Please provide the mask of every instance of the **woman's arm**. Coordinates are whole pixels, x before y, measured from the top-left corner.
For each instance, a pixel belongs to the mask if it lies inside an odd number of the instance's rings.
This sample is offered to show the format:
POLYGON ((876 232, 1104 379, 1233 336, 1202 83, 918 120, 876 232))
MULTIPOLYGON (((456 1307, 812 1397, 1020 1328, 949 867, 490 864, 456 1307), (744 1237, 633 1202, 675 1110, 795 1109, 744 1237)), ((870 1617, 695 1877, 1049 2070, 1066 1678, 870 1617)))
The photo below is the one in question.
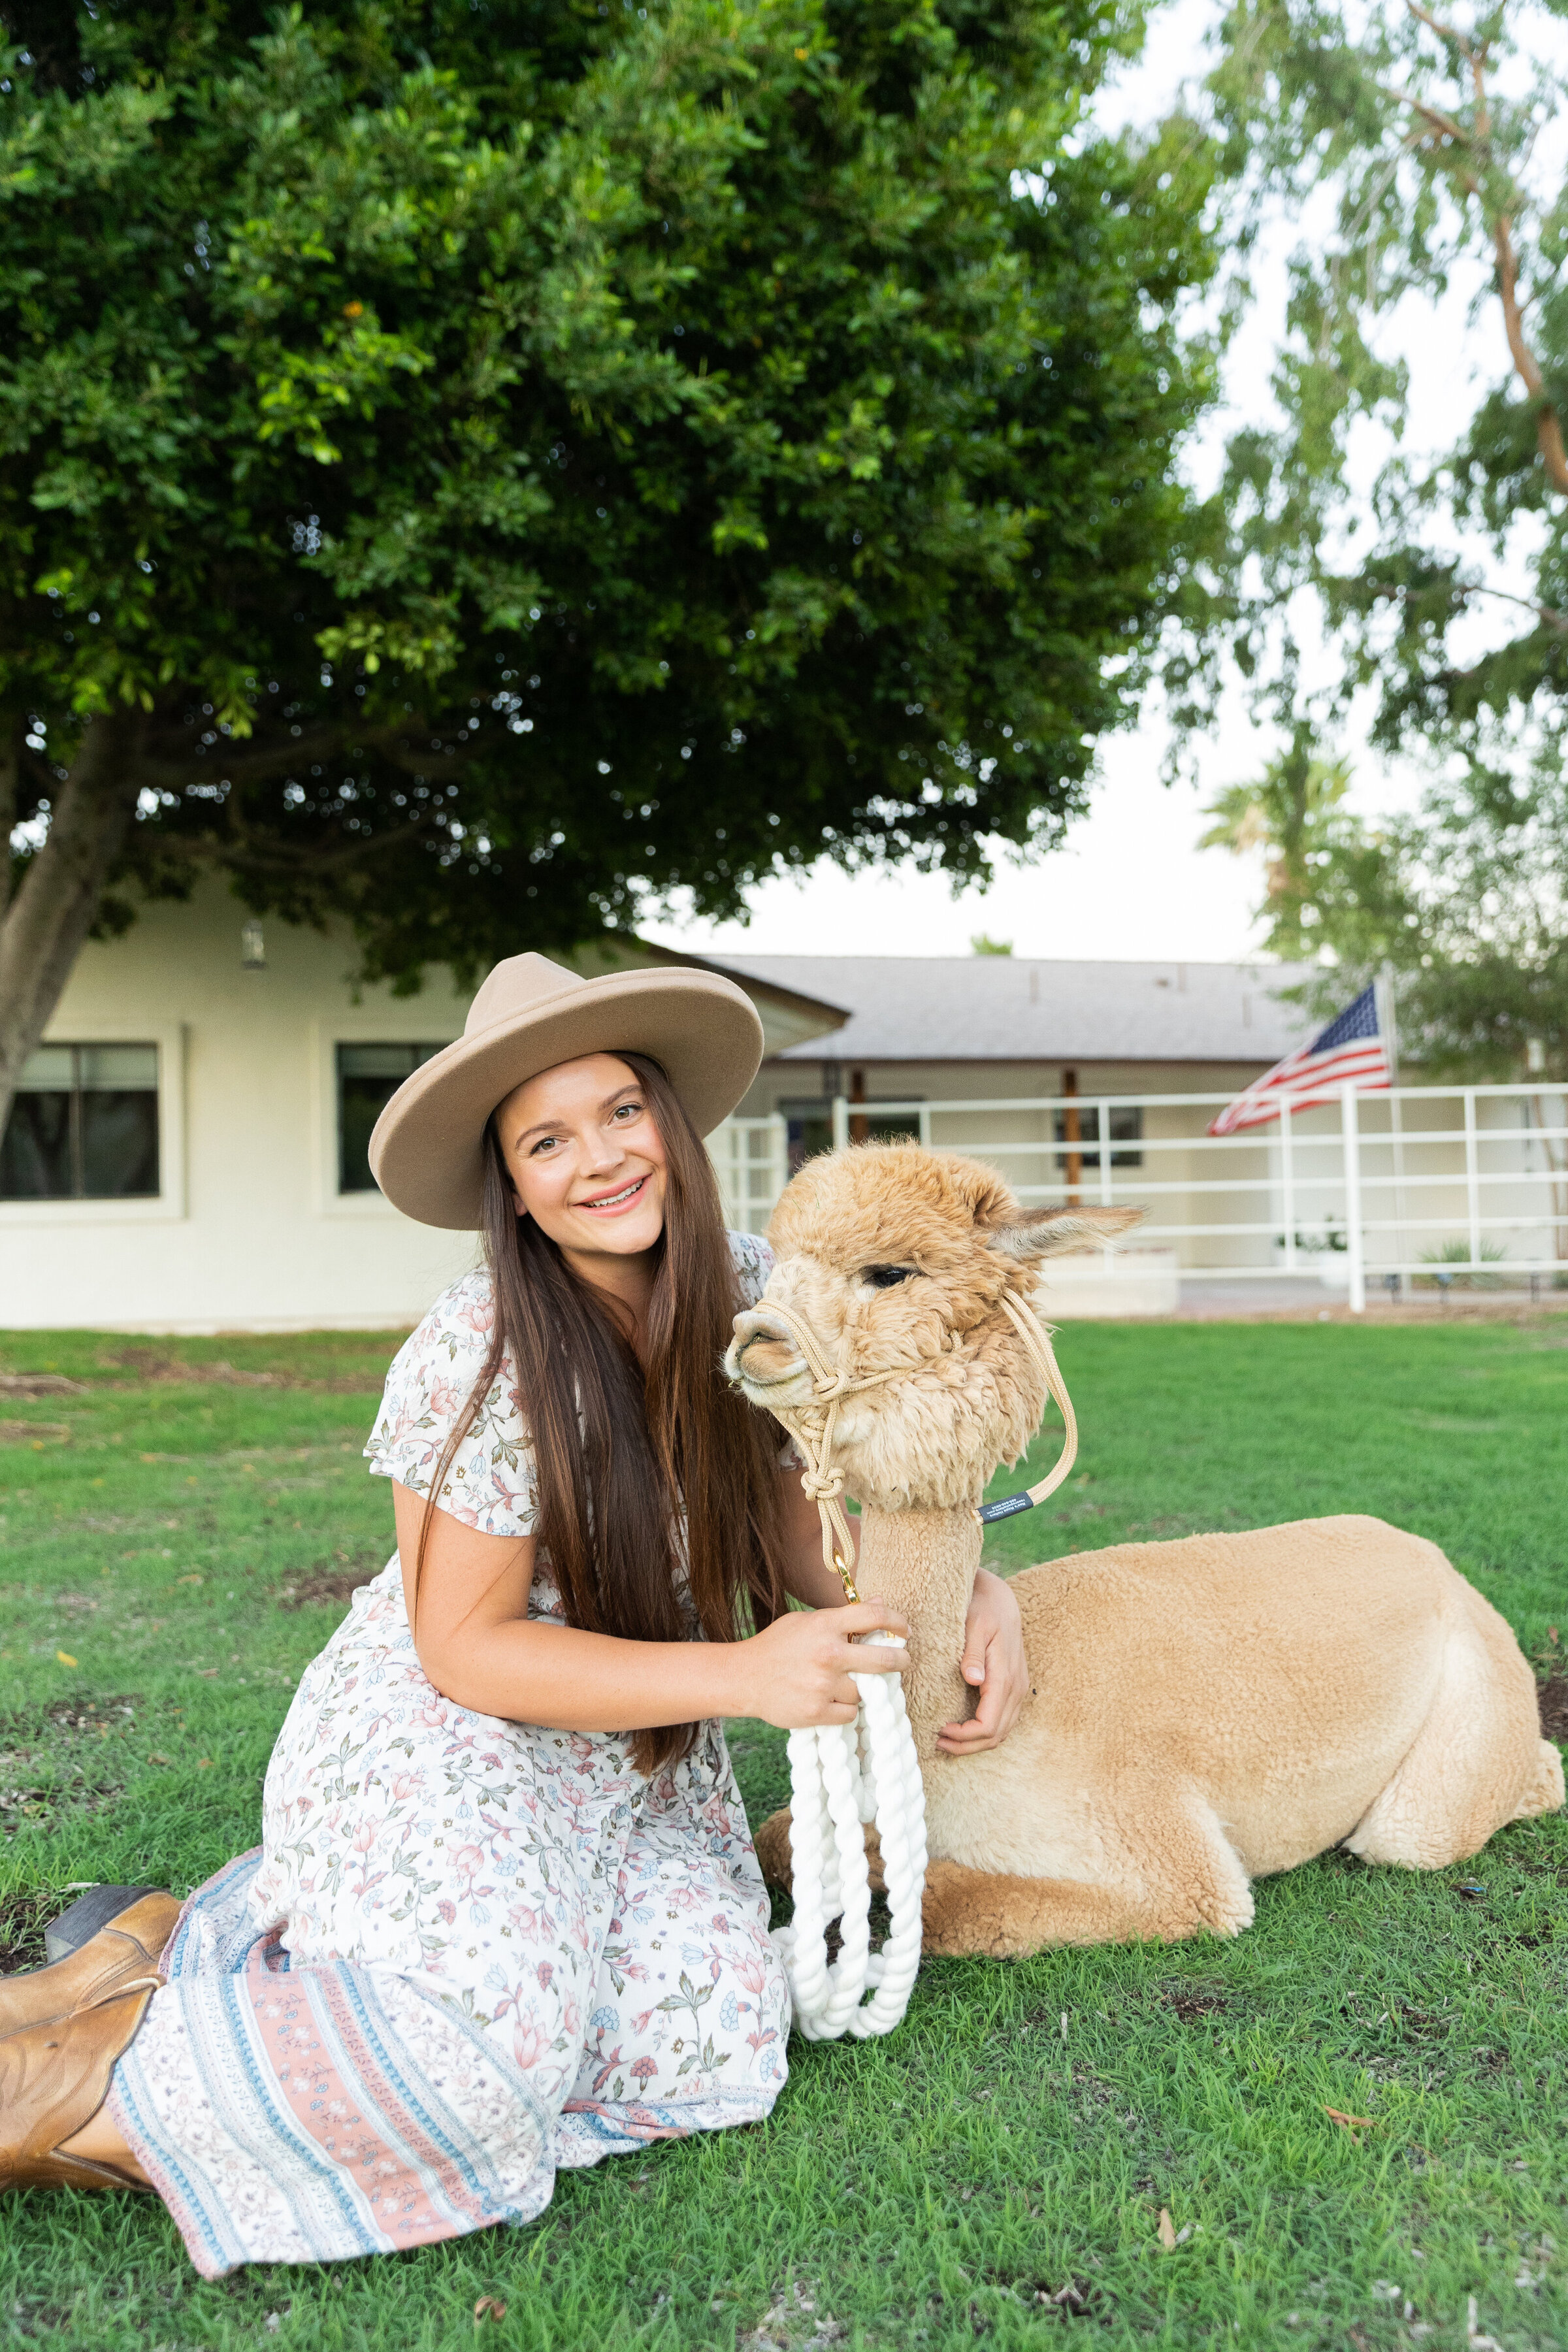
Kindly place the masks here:
POLYGON ((907 1654, 900 1649, 851 1647, 850 1636, 879 1628, 907 1636, 905 1619, 879 1602, 823 1613, 791 1612, 747 1641, 730 1643, 634 1642, 525 1618, 535 1559, 532 1538, 512 1539, 479 1534, 437 1507, 433 1513, 416 1600, 414 1582, 426 1500, 395 1481, 393 1490, 408 1613, 421 1665, 437 1688, 458 1704, 503 1718, 582 1731, 627 1731, 717 1716, 755 1717, 786 1728, 848 1722, 858 1704, 850 1672, 901 1672, 907 1654))
POLYGON ((959 1758, 997 1748, 1012 1729, 1031 1686, 1017 1603, 1007 1583, 984 1568, 977 1571, 967 1618, 961 1673, 979 1693, 975 1716, 962 1723, 950 1723, 938 1734, 937 1752, 959 1758))

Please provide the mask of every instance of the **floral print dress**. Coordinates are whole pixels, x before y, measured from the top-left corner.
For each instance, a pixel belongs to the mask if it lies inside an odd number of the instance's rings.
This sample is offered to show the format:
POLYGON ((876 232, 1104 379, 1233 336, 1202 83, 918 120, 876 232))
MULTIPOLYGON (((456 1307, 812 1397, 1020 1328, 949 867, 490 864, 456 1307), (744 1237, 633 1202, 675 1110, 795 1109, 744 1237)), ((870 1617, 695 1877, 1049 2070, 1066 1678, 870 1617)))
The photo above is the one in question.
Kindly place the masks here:
MULTIPOLYGON (((768 1905, 720 1724, 704 1724, 686 1759, 647 1779, 621 1736, 562 1732, 478 1714, 444 1698, 423 1674, 410 1633, 395 1554, 303 1677, 279 1736, 264 1784, 263 1843, 195 1892, 163 1961, 167 1981, 114 2074, 110 2111, 175 2218, 198 2270, 214 2277, 247 2262, 323 2260, 406 2247, 539 2213, 559 2168, 768 2115, 785 2077, 788 1991, 768 1934, 768 1905)), ((447 1291, 395 1360, 367 1453, 373 1470, 424 1496, 482 1364, 495 1315, 487 1275, 471 1273, 447 1291)), ((515 1380, 503 1366, 436 1498, 464 1523, 492 1535, 528 1536, 537 1524, 534 1470, 515 1380)), ((737 1234, 731 1239, 744 1299, 755 1301, 772 1264, 765 1244, 737 1234)), ((564 1622, 547 1561, 537 1561, 529 1617, 564 1622)))

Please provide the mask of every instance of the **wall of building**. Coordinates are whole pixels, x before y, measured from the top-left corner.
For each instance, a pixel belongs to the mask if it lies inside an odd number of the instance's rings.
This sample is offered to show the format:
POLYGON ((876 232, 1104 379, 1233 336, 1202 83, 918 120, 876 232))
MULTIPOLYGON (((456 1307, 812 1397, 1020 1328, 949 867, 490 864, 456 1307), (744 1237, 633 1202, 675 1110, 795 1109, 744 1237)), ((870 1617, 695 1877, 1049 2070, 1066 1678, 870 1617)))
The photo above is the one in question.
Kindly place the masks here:
POLYGON ((353 990, 351 938, 267 922, 265 970, 241 968, 242 908, 219 886, 189 905, 153 905, 123 939, 86 946, 47 1035, 52 1043, 156 1044, 160 1062, 161 1197, 140 1201, 0 1201, 0 1325, 15 1328, 86 1327, 176 1331, 411 1326, 442 1288, 473 1261, 473 1235, 440 1233, 406 1220, 376 1192, 339 1193, 335 1047, 341 1043, 442 1045, 460 1033, 468 1000, 442 975, 413 999, 395 999, 387 986, 353 990))

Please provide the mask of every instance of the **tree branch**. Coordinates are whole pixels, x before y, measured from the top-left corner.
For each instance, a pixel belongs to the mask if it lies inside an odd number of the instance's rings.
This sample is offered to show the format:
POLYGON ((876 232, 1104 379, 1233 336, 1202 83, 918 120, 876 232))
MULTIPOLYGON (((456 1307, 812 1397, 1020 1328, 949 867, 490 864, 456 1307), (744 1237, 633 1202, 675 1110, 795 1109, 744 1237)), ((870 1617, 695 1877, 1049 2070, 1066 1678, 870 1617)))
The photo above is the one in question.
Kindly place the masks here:
POLYGON ((1486 584, 1479 584, 1464 593, 1469 594, 1479 593, 1512 603, 1533 613, 1544 625, 1557 633, 1568 636, 1568 614, 1538 601, 1486 584))
MULTIPOLYGON (((1405 0, 1410 12, 1444 39, 1454 43, 1467 58, 1473 60, 1476 53, 1468 35, 1442 23, 1416 0, 1405 0)), ((1479 54, 1483 63, 1488 52, 1483 45, 1479 54)))
MULTIPOLYGON (((213 781, 217 765, 223 769, 222 780, 237 785, 271 780, 294 765, 333 754, 352 731, 345 728, 324 728, 282 745, 260 745, 238 753, 226 746, 228 754, 214 764, 212 777, 193 761, 176 762, 150 753, 140 761, 140 781, 150 789, 179 792, 191 782, 213 781)), ((360 740, 366 740, 363 727, 353 730, 360 740)))
MULTIPOLYGON (((1560 635, 1568 635, 1568 614, 1536 600, 1482 583, 1474 583, 1455 587, 1449 592, 1454 601, 1462 602, 1478 594, 1509 602, 1533 614, 1544 625, 1560 635)), ((1384 583, 1373 581, 1370 584, 1377 593, 1405 601, 1413 601, 1428 593, 1404 583, 1384 583)))
MULTIPOLYGON (((1534 404, 1539 450, 1552 488, 1568 497, 1568 457, 1561 421, 1551 403, 1545 399, 1542 370, 1525 337, 1518 286, 1518 263, 1510 213, 1499 212, 1490 226, 1507 340, 1514 368, 1534 404)), ((1486 146, 1490 135, 1489 107, 1486 85, 1487 47, 1474 47, 1466 36, 1436 20, 1418 0, 1405 0, 1409 11, 1443 37, 1455 43, 1470 65, 1477 110, 1476 132, 1472 135, 1452 118, 1411 95, 1377 83, 1379 92, 1411 110, 1468 152, 1486 146)), ((1482 198, 1481 183, 1474 171, 1465 171, 1460 181, 1467 194, 1482 198)))
POLYGON ((426 829, 437 813, 434 809, 417 814, 361 840, 342 840, 298 847, 275 840, 248 843, 239 852, 220 853, 219 862, 236 871, 249 869, 260 874, 272 873, 320 874, 328 875, 347 869, 404 842, 426 829))
POLYGON ((1400 107, 1410 110, 1459 146, 1468 150, 1471 143, 1470 134, 1453 118, 1410 93, 1376 81, 1373 86, 1384 96, 1400 107))
POLYGON ((340 831, 310 842, 292 844, 268 833, 255 833, 230 811, 230 839, 213 829, 197 834, 160 833, 155 836, 156 855, 172 865, 180 864, 191 870, 306 877, 343 871, 426 831, 442 812, 433 807, 404 815, 362 839, 347 837, 340 831))
POLYGON ((462 755, 478 747, 455 739, 436 752, 416 745, 405 727, 368 728, 360 720, 349 725, 321 728, 287 743, 257 745, 246 750, 229 750, 226 755, 199 769, 195 762, 177 761, 153 754, 143 757, 140 768, 141 781, 150 788, 178 793, 193 782, 225 782, 241 789, 249 784, 268 782, 300 765, 333 757, 351 744, 372 751, 410 774, 428 766, 432 759, 462 755))

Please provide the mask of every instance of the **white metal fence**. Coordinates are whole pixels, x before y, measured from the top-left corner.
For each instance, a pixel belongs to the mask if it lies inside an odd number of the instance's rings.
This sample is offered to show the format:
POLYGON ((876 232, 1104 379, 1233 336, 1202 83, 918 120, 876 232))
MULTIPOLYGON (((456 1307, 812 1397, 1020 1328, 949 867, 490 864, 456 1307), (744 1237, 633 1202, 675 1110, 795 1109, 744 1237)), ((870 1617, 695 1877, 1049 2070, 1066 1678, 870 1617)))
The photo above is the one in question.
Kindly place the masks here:
MULTIPOLYGON (((1363 1310, 1368 1283, 1541 1282, 1568 1276, 1568 1097, 1558 1088, 1415 1086, 1372 1094, 1346 1087, 1333 1103, 1303 1109, 1286 1102, 1270 1126, 1227 1138, 1207 1135, 1206 1126, 1229 1097, 1220 1095, 1002 1097, 856 1104, 840 1096, 829 1107, 835 1146, 897 1130, 931 1148, 953 1150, 994 1165, 1026 1203, 1075 1201, 1141 1207, 1146 1215, 1132 1238, 1141 1248, 1164 1248, 1185 1279, 1342 1278, 1354 1311, 1363 1310)), ((709 1139, 732 1224, 762 1232, 790 1172, 787 1123, 777 1117, 730 1119, 709 1139)))

